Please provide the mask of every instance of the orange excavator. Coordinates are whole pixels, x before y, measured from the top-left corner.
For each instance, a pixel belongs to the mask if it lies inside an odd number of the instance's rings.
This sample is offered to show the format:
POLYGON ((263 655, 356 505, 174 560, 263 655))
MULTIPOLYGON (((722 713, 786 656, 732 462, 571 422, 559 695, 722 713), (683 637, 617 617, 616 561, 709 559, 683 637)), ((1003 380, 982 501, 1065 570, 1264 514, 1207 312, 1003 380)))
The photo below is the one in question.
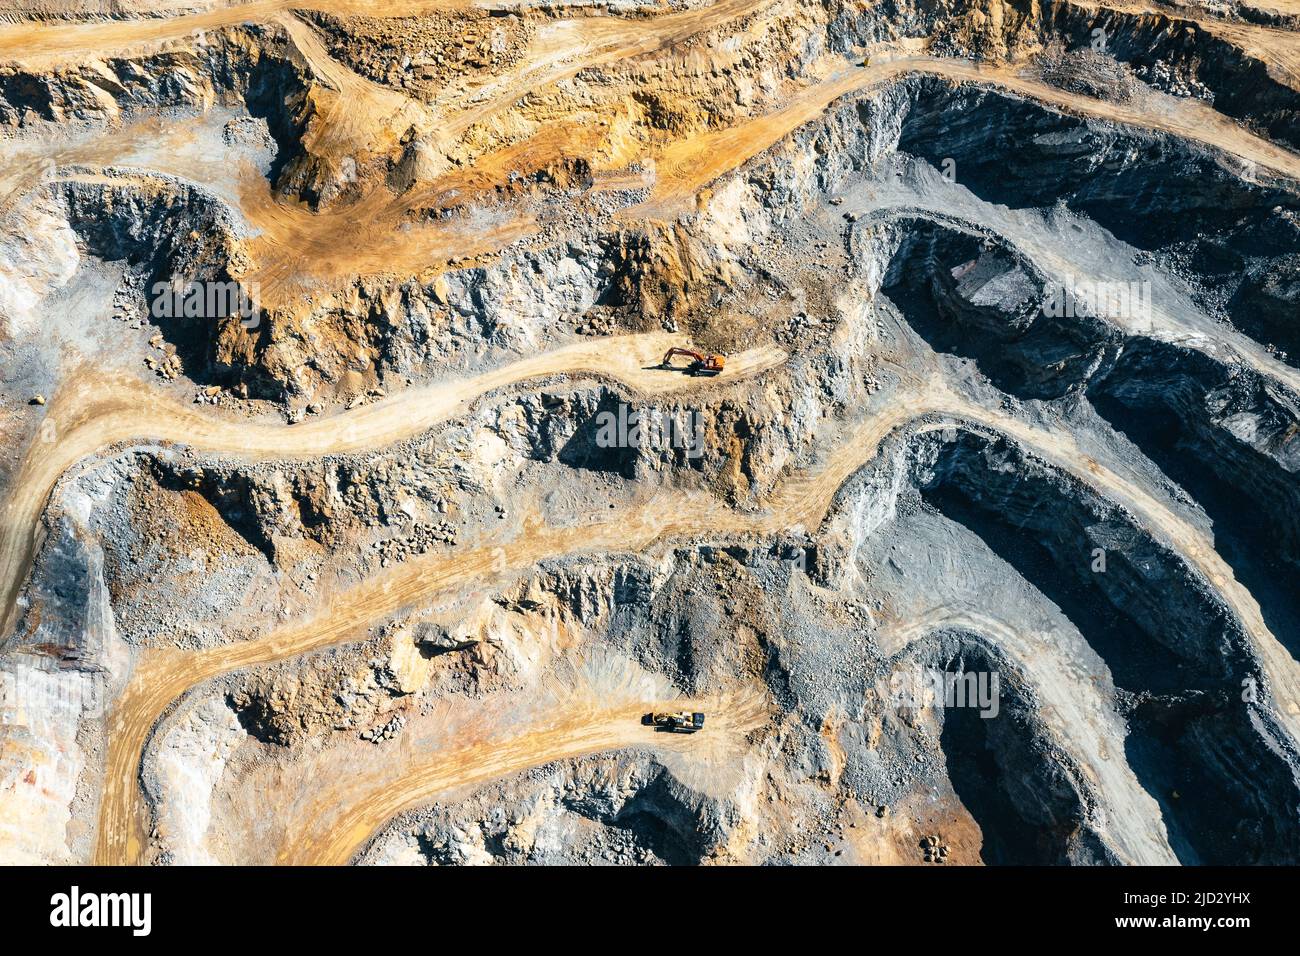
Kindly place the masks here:
POLYGON ((666 352, 661 364, 665 368, 673 368, 672 360, 678 356, 685 356, 693 361, 684 369, 688 374, 697 375, 717 375, 722 371, 725 365, 725 356, 718 354, 705 354, 689 349, 677 347, 673 347, 666 352))

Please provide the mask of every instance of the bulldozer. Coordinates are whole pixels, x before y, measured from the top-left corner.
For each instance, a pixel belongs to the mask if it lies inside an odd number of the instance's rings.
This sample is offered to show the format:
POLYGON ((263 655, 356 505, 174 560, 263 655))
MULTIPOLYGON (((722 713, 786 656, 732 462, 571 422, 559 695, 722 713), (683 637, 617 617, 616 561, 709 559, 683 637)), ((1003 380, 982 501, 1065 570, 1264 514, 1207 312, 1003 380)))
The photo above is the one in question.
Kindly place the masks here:
POLYGON ((673 368, 673 359, 678 356, 684 356, 693 360, 684 370, 690 375, 716 375, 722 372, 726 361, 725 356, 718 354, 705 354, 689 349, 678 347, 673 347, 666 352, 661 363, 662 368, 673 368))
POLYGON ((706 714, 698 712, 653 712, 643 715, 642 724, 669 732, 694 733, 703 728, 706 714))

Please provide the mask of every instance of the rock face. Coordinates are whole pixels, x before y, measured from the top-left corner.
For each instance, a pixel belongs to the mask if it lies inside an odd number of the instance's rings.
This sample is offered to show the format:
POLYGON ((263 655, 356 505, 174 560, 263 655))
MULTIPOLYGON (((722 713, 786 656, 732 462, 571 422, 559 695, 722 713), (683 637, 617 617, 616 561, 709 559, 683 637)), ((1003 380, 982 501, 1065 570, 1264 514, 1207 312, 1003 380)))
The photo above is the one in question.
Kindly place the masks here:
POLYGON ((720 852, 725 831, 731 824, 725 808, 685 787, 651 757, 631 754, 614 758, 587 758, 567 766, 543 767, 515 787, 497 785, 459 805, 411 813, 396 822, 359 862, 370 864, 466 865, 488 863, 558 865, 692 865, 704 862, 720 852))
POLYGON ((1300 164, 1290 15, 1113 4, 632 3, 386 13, 118 3, 107 20, 76 4, 26 3, 0 37, 0 433, 14 454, 0 461, 0 860, 191 864, 1293 864, 1300 860, 1300 272, 1300 164), (233 291, 240 308, 167 308, 188 288, 233 291), (726 358, 716 376, 660 363, 672 346, 726 358), (653 719, 703 713, 695 733, 653 719))

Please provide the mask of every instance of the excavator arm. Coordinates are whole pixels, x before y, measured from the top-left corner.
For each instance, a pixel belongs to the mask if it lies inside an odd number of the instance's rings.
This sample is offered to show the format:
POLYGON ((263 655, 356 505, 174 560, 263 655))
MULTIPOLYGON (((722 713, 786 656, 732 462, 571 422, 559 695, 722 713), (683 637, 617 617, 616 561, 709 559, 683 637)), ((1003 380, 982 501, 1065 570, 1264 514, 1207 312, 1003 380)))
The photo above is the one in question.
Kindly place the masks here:
POLYGON ((693 350, 679 347, 672 347, 666 352, 662 362, 663 366, 671 366, 673 357, 682 356, 688 357, 698 362, 702 362, 706 359, 704 355, 693 350))

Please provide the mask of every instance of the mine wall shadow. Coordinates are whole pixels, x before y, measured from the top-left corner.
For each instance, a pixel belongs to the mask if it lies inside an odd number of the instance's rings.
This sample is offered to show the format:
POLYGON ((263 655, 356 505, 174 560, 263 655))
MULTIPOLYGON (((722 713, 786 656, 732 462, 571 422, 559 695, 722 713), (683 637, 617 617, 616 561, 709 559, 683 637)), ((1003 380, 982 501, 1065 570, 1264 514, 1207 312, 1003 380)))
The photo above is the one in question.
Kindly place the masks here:
MULTIPOLYGON (((921 492, 924 499, 948 518, 968 527, 1030 584, 1059 606, 1111 669, 1117 686, 1141 698, 1157 695, 1157 704, 1133 710, 1125 748, 1133 771, 1142 787, 1161 805, 1173 850, 1182 863, 1259 863, 1296 855, 1296 788, 1290 771, 1251 727, 1248 712, 1230 696, 1235 686, 1219 672, 1222 660, 1198 662, 1176 654, 1112 604, 1108 594, 1084 575, 1071 570, 1043 543, 1043 530, 1008 521, 1005 508, 973 500, 964 488, 941 478, 921 492)), ((1041 513, 1068 524, 1069 503, 1058 497, 1041 513)), ((1017 853, 1014 843, 997 852, 1017 853)), ((969 733, 959 722, 953 734, 969 733)), ((998 821, 998 807, 989 810, 998 821)))

